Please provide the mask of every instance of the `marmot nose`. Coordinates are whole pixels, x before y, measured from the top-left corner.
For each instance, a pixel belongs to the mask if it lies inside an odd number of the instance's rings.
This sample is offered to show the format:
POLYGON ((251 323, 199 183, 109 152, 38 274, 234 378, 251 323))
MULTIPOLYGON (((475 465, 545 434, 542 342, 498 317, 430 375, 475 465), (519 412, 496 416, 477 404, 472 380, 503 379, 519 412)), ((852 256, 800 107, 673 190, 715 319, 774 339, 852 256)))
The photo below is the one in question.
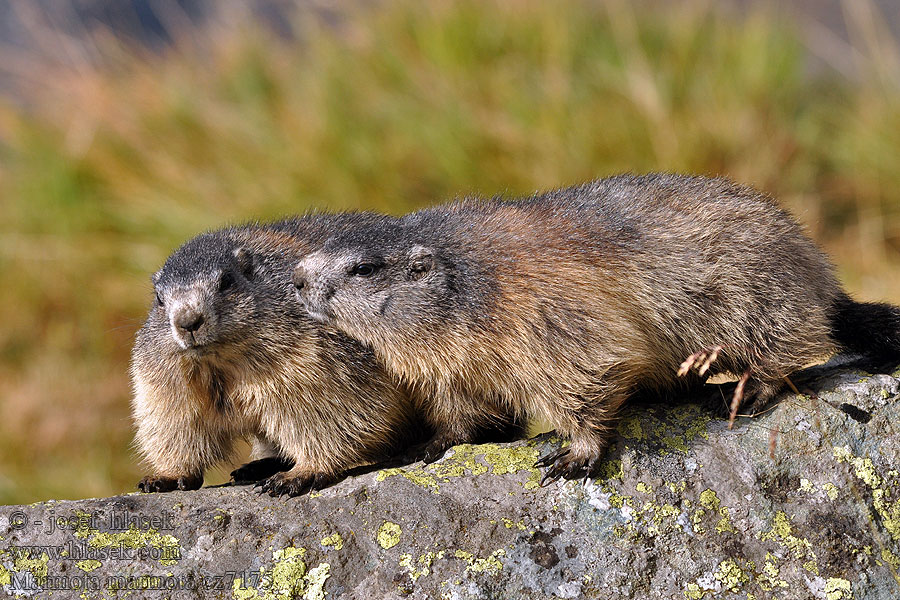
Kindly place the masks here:
POLYGON ((175 325, 179 328, 189 332, 194 332, 202 326, 205 320, 201 313, 194 311, 185 311, 175 317, 175 325))
POLYGON ((292 273, 292 282, 297 292, 302 291, 305 287, 307 282, 305 270, 300 266, 298 265, 292 273))

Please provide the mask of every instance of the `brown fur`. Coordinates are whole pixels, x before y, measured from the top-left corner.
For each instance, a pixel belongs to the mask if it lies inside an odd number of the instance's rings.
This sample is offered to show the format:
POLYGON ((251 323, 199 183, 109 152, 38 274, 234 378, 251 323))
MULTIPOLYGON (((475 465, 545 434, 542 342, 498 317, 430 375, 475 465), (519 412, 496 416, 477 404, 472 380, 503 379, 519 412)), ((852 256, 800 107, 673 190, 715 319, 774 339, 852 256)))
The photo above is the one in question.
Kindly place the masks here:
POLYGON ((262 461, 235 471, 235 477, 286 467, 292 470, 271 476, 262 486, 272 494, 293 494, 328 485, 353 466, 379 461, 396 452, 414 432, 413 408, 406 394, 383 373, 370 351, 343 335, 311 321, 296 304, 289 280, 289 268, 343 217, 319 216, 268 226, 250 226, 223 230, 195 238, 176 252, 154 279, 165 304, 154 306, 136 339, 131 369, 134 389, 133 410, 137 429, 136 444, 156 473, 140 482, 146 492, 200 487, 205 469, 230 458, 234 440, 245 437, 254 441, 254 459, 280 457, 281 461, 262 461), (183 311, 185 298, 196 298, 206 319, 194 334, 207 342, 199 347, 181 348, 174 338, 172 311, 183 311), (243 272, 235 254, 252 256, 252 265, 243 272), (228 291, 220 290, 224 272, 234 277, 228 291))
POLYGON ((791 217, 765 195, 722 179, 658 175, 641 177, 623 176, 541 194, 518 202, 469 200, 428 209, 397 219, 386 218, 334 236, 323 249, 301 260, 292 278, 312 317, 334 325, 373 348, 386 368, 425 397, 424 411, 437 432, 430 451, 433 455, 453 444, 471 440, 472 427, 503 414, 544 418, 572 442, 569 448, 544 460, 550 478, 581 476, 595 470, 623 403, 637 391, 666 392, 681 386, 699 385, 712 373, 748 374, 745 396, 764 403, 779 390, 784 376, 839 349, 844 340, 834 337, 836 306, 849 301, 834 276, 831 265, 791 217), (679 366, 696 351, 723 346, 706 372, 679 379, 679 366))

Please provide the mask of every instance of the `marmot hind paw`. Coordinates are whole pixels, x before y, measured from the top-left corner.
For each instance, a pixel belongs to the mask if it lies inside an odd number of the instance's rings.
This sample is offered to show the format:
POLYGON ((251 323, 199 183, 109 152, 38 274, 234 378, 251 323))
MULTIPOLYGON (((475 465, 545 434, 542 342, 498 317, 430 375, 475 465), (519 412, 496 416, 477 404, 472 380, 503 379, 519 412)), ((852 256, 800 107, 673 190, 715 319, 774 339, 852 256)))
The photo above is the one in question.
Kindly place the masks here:
POLYGON ((304 495, 310 492, 323 489, 337 482, 339 478, 333 475, 324 473, 306 474, 291 476, 286 472, 280 472, 262 481, 258 482, 255 486, 260 493, 266 493, 274 498, 286 495, 293 497, 304 495))

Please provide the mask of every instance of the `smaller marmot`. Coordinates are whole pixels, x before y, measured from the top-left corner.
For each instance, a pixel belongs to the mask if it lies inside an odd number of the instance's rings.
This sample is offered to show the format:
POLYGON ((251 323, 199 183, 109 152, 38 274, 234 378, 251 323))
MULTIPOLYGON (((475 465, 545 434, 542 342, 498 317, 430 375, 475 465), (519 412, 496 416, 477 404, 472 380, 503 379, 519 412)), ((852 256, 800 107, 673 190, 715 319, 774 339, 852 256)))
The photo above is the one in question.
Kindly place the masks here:
POLYGON ((136 336, 131 365, 136 444, 155 472, 138 483, 144 492, 200 488, 205 470, 230 457, 235 439, 252 439, 255 460, 231 474, 236 481, 262 480, 261 487, 272 495, 297 495, 329 485, 352 467, 380 461, 395 454, 423 431, 408 397, 380 368, 371 352, 340 332, 313 322, 296 301, 289 274, 294 264, 329 235, 374 218, 366 213, 304 217, 273 224, 235 227, 201 235, 180 246, 152 278, 156 295, 145 324, 136 336))
POLYGON ((760 405, 773 397, 788 374, 842 349, 884 358, 900 357, 900 309, 889 305, 856 303, 843 292, 827 259, 788 214, 766 195, 723 179, 669 175, 613 177, 516 201, 471 199, 427 209, 399 218, 386 217, 336 234, 318 251, 303 259, 292 274, 299 297, 313 319, 335 326, 374 349, 384 366, 424 397, 424 413, 437 432, 424 453, 433 460, 449 446, 470 440, 472 428, 502 412, 547 419, 572 444, 538 461, 548 469, 544 480, 581 477, 595 473, 623 403, 636 392, 668 391, 686 383, 679 370, 697 385, 714 372, 739 375, 744 397, 760 405))

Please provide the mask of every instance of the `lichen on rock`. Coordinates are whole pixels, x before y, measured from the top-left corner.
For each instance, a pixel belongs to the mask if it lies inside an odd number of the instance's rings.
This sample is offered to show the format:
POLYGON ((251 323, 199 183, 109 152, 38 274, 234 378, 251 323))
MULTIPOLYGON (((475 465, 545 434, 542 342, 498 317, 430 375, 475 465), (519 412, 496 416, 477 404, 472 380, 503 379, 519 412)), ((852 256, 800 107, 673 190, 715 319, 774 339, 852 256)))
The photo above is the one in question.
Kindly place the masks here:
POLYGON ((794 379, 805 395, 783 394, 774 408, 755 418, 737 418, 733 428, 698 403, 640 405, 628 408, 598 478, 589 482, 558 482, 541 489, 534 460, 563 442, 553 434, 511 443, 456 446, 434 465, 413 464, 351 477, 312 496, 272 499, 248 487, 224 487, 166 494, 130 494, 119 497, 0 508, 0 589, 14 597, 70 596, 148 598, 174 597, 323 600, 327 598, 606 598, 612 593, 618 598, 885 600, 900 597, 900 448, 895 435, 900 416, 900 375, 871 374, 832 365, 813 369, 794 379), (122 514, 163 517, 161 527, 111 527, 111 517, 122 514), (76 525, 46 533, 49 518, 76 525), (74 590, 77 578, 102 586, 74 590), (127 561, 111 558, 119 551, 130 553, 127 561))

